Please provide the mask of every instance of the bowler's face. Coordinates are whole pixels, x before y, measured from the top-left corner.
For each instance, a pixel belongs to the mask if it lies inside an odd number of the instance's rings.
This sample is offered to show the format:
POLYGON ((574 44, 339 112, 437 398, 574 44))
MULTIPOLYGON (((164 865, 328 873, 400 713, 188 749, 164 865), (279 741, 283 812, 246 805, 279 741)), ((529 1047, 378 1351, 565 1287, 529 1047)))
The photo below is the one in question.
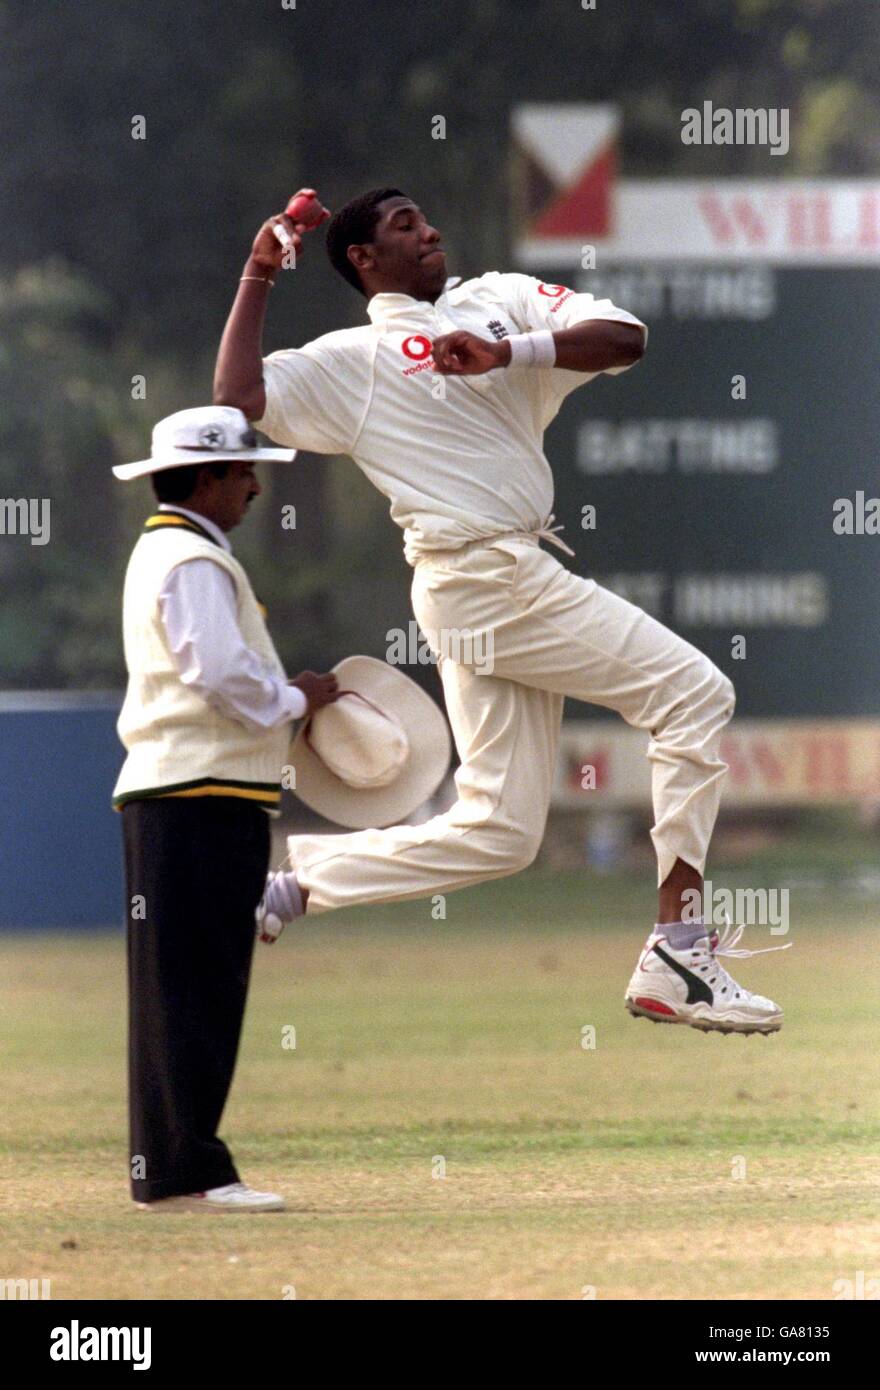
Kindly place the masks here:
POLYGON ((426 220, 420 208, 407 198, 396 195, 380 204, 380 217, 375 230, 373 243, 368 247, 372 254, 373 270, 400 291, 419 299, 435 301, 444 288, 447 276, 446 257, 441 245, 441 233, 426 220))

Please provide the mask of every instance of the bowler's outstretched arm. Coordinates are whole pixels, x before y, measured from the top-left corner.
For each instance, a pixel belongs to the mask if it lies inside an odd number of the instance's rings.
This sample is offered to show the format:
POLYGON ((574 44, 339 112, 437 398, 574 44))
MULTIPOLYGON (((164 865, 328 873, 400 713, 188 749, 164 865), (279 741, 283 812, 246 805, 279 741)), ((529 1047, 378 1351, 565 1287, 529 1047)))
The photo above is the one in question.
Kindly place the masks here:
POLYGON ((254 241, 251 253, 244 267, 238 289, 221 341, 215 369, 213 396, 214 403, 239 407, 250 420, 260 420, 265 412, 266 398, 263 380, 262 339, 268 293, 291 248, 281 246, 273 232, 274 225, 283 225, 292 238, 292 247, 296 258, 302 253, 301 226, 283 214, 271 217, 263 223, 254 241))

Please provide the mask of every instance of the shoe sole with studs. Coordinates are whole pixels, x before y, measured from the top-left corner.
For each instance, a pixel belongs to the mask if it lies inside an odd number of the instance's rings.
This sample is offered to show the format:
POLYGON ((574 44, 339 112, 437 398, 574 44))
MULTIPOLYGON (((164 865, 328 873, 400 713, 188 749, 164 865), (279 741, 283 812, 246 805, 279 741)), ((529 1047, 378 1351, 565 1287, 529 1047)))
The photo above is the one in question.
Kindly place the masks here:
POLYGON ((665 1004, 641 996, 635 999, 628 998, 624 1001, 626 1009, 633 1017, 644 1018, 653 1023, 671 1024, 688 1026, 705 1033, 716 1032, 724 1035, 737 1034, 748 1036, 757 1034, 766 1036, 781 1030, 782 1019, 769 1020, 765 1025, 753 1023, 728 1023, 697 1018, 689 1018, 676 1013, 665 1004))

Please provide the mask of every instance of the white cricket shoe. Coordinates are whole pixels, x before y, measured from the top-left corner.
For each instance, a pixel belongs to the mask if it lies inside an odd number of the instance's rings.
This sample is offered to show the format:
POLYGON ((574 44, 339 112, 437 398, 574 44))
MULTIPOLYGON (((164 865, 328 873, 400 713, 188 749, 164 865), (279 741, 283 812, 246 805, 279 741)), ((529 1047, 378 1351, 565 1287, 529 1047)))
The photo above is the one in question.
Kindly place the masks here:
POLYGON ((201 1193, 195 1193, 138 1203, 140 1209, 158 1213, 173 1212, 198 1212, 209 1214, 280 1211, 285 1209, 283 1198, 274 1194, 255 1191, 240 1181, 231 1184, 214 1188, 201 1193))
POLYGON ((755 951, 736 948, 744 929, 744 924, 733 930, 728 922, 721 937, 710 929, 690 947, 674 951, 660 928, 656 928, 649 937, 625 993, 625 1006, 632 1015, 663 1023, 686 1024, 705 1032, 767 1034, 778 1031, 782 1027, 783 1012, 777 1004, 737 983, 718 960, 721 955, 743 957, 783 949, 792 944, 755 951))

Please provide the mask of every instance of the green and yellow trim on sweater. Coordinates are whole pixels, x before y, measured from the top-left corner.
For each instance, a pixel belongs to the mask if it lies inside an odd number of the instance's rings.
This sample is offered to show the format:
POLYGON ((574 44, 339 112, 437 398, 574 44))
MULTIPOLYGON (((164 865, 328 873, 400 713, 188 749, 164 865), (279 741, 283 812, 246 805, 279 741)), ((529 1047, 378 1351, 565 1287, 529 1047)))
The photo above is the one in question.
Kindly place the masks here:
POLYGON ((218 778, 206 777, 161 787, 128 791, 113 798, 113 808, 119 811, 127 801, 145 799, 214 796, 235 797, 251 801, 267 809, 277 809, 281 800, 281 788, 276 784, 262 784, 218 778))
POLYGON ((200 526, 190 518, 177 513, 169 512, 160 512, 149 517, 144 526, 144 533, 150 533, 168 528, 184 529, 198 535, 215 545, 219 544, 215 538, 205 529, 200 526))

